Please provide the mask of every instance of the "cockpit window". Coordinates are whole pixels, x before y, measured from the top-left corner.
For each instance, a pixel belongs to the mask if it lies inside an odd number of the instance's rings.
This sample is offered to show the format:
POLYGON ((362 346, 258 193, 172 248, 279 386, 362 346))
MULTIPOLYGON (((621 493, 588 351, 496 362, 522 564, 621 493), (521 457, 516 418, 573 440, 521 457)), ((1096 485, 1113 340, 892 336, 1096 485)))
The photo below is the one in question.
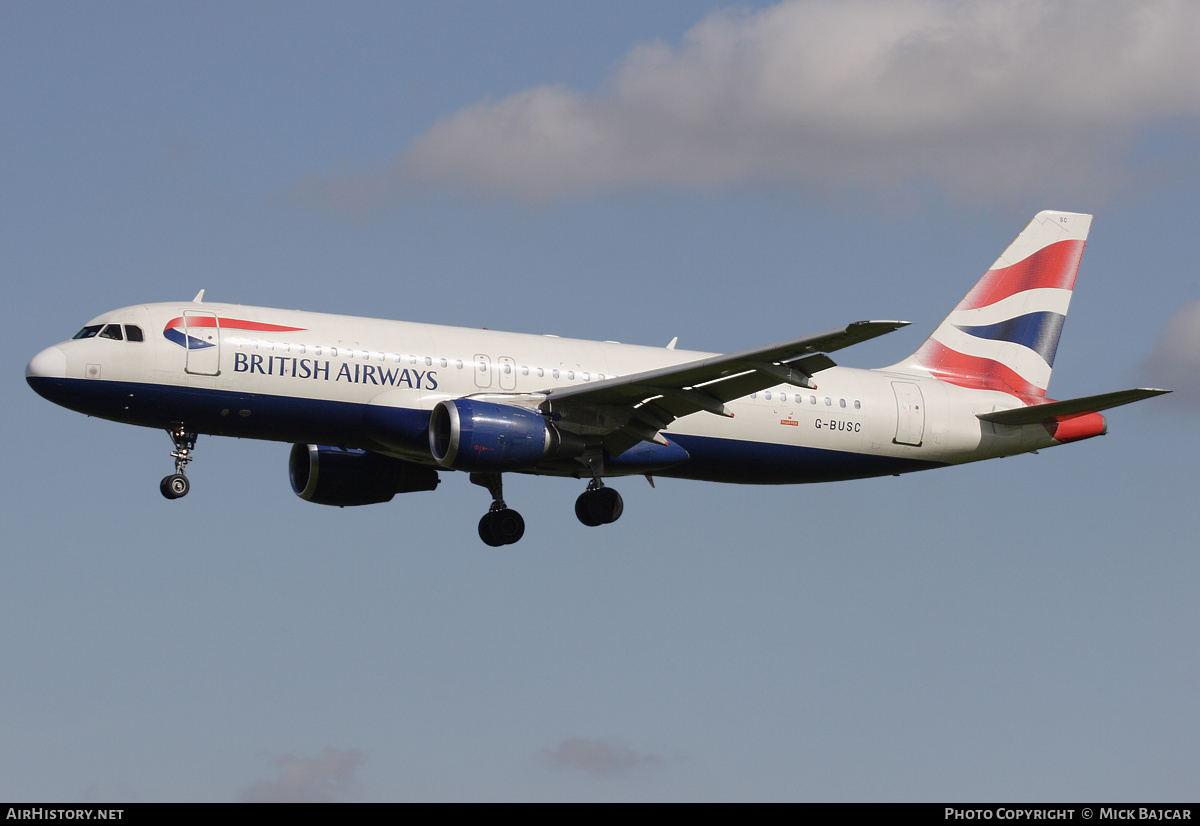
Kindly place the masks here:
POLYGON ((73 339, 85 339, 95 337, 100 331, 103 325, 92 325, 83 327, 77 334, 73 335, 73 339))
POLYGON ((133 325, 125 325, 125 329, 126 339, 131 342, 143 342, 143 333, 140 327, 133 325))
POLYGON ((101 338, 116 340, 123 340, 120 324, 108 324, 103 328, 99 334, 101 338))

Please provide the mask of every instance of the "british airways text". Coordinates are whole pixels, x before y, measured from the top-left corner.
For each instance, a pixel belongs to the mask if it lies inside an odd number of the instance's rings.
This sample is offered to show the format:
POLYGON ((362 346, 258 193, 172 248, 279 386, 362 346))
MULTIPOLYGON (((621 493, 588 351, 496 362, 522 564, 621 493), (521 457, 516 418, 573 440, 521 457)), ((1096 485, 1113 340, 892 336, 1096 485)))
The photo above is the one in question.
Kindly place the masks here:
POLYGON ((438 387, 436 371, 430 370, 423 371, 367 364, 357 364, 341 363, 335 373, 330 360, 325 360, 242 353, 234 354, 234 371, 304 379, 315 379, 418 389, 433 390, 438 387))

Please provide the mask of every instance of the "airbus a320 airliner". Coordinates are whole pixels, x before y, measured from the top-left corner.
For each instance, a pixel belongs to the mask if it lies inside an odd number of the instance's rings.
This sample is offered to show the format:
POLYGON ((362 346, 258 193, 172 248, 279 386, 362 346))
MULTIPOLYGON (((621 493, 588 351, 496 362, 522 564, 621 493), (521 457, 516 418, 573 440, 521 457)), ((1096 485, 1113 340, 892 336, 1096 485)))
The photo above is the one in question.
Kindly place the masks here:
POLYGON ((36 354, 26 369, 27 381, 40 396, 91 416, 166 430, 174 443, 175 472, 159 486, 168 500, 185 496, 197 433, 293 442, 289 463, 292 489, 306 501, 341 506, 386 502, 398 493, 433 490, 440 470, 466 471, 494 500, 479 524, 479 536, 492 547, 515 543, 524 534, 524 521, 502 498, 502 475, 508 471, 587 479, 574 510, 588 527, 612 523, 623 513, 622 497, 603 480, 638 475, 756 484, 802 483, 891 475, 1027 452, 1104 434, 1107 424, 1100 411, 1169 391, 1140 388, 1057 402, 1046 397, 1054 358, 1092 216, 1047 210, 1037 216, 913 355, 887 368, 867 370, 838 367, 827 354, 905 326, 900 321, 860 321, 826 332, 724 355, 660 348, 202 302, 203 290, 193 301, 140 305, 108 312, 87 323, 73 338, 36 354))

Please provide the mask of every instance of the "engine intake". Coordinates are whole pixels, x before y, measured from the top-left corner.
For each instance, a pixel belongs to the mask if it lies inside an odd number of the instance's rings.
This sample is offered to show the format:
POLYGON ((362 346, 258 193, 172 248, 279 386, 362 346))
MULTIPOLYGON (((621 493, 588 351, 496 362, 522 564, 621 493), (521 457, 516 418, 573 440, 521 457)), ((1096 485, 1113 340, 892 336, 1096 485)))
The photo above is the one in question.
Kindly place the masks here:
POLYGON ((436 469, 366 451, 319 445, 294 444, 289 459, 289 473, 292 489, 301 498, 314 503, 341 507, 389 502, 395 494, 433 490, 440 481, 436 469))

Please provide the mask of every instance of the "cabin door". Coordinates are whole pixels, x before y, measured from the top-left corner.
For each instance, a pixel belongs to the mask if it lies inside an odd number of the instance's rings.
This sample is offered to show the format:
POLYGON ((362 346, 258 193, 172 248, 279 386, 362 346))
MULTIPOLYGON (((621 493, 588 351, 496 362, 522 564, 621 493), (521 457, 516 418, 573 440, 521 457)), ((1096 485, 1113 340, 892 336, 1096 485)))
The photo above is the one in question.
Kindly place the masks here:
POLYGON ((186 351, 185 373, 214 376, 219 374, 220 346, 220 336, 219 321, 215 313, 189 310, 183 313, 186 351))
POLYGON ((923 398, 919 385, 907 382, 892 382, 896 399, 898 420, 894 442, 900 444, 920 446, 922 442, 925 419, 923 398))

